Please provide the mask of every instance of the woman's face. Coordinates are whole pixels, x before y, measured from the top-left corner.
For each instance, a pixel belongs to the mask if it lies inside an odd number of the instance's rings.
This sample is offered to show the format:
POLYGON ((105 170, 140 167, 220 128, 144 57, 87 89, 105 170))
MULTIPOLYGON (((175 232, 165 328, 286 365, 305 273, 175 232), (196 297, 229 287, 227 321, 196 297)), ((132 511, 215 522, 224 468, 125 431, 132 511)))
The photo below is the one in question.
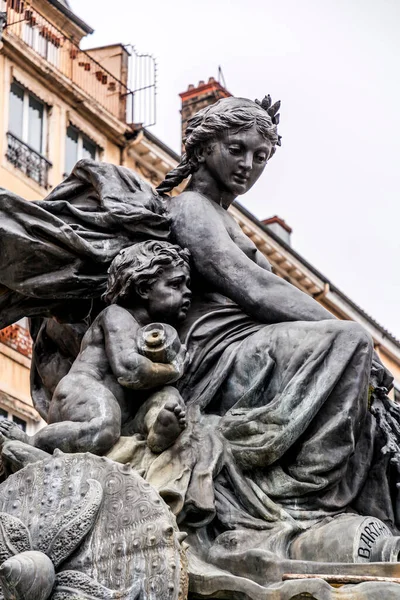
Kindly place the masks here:
POLYGON ((246 193, 254 184, 263 172, 272 149, 272 144, 261 135, 254 124, 250 129, 236 132, 228 131, 223 134, 204 151, 203 156, 204 165, 221 189, 237 196, 246 193))

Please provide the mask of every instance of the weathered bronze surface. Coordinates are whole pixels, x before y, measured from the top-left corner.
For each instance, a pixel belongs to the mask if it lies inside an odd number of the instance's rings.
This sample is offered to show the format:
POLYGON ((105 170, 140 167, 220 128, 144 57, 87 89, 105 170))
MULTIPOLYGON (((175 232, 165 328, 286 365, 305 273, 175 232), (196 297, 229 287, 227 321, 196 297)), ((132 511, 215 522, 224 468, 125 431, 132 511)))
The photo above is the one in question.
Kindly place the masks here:
MULTIPOLYGON (((186 532, 190 597, 261 600, 301 598, 363 600, 399 598, 400 513, 399 508, 400 408, 386 396, 393 380, 373 350, 372 339, 359 324, 339 321, 314 300, 272 273, 269 264, 226 211, 232 202, 255 184, 278 145, 279 102, 273 105, 268 97, 260 103, 230 97, 204 109, 188 121, 183 160, 155 191, 125 168, 86 160, 78 163, 70 177, 41 202, 27 202, 4 190, 0 193, 0 326, 30 315, 34 349, 31 397, 48 426, 30 439, 9 423, 0 422, 3 439, 3 465, 8 478, 0 487, 0 498, 12 490, 2 509, 4 524, 17 517, 22 524, 15 527, 25 536, 45 518, 40 504, 59 494, 58 519, 71 512, 69 485, 77 492, 77 513, 88 494, 103 516, 109 469, 114 483, 133 477, 135 494, 115 485, 107 518, 93 517, 92 529, 77 539, 75 553, 56 564, 50 553, 37 542, 16 547, 13 556, 1 555, 0 577, 6 598, 9 559, 25 565, 20 572, 26 574, 33 563, 40 573, 55 564, 55 582, 49 598, 116 598, 123 587, 125 600, 185 597, 186 564, 173 523, 171 550, 175 567, 152 557, 151 529, 158 521, 149 511, 149 539, 142 528, 125 527, 120 520, 140 511, 147 494, 174 513, 181 533, 186 532), (120 543, 119 566, 126 575, 121 586, 107 548, 116 535, 120 543), (168 193, 189 176, 189 183, 181 194, 169 197, 168 193), (105 578, 100 567, 105 552, 113 574, 105 578), (162 587, 148 587, 150 563, 162 587), (43 473, 40 488, 30 489, 32 473, 43 473), (132 548, 144 559, 130 571, 132 548), (67 588, 76 585, 80 596, 68 595, 67 588), (27 551, 45 554, 36 563, 27 551), (93 539, 94 555, 86 552, 93 539), (328 582, 345 584, 336 589, 328 582), (97 470, 87 465, 107 465, 97 470)), ((161 519, 174 519, 166 511, 161 519)))

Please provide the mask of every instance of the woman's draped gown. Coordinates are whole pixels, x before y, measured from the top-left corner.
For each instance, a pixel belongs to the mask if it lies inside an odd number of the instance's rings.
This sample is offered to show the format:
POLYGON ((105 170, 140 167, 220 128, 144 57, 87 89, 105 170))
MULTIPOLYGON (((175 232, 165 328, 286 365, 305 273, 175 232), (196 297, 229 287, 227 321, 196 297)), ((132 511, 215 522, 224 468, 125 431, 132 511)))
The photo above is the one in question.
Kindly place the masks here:
MULTIPOLYGON (((335 320, 262 324, 254 321, 229 299, 198 287, 190 312, 180 332, 191 357, 191 364, 177 385, 187 405, 187 426, 173 446, 158 456, 150 455, 143 440, 136 439, 131 459, 133 466, 145 469, 145 475, 169 503, 183 529, 189 532, 192 567, 197 561, 222 568, 236 563, 236 576, 250 568, 243 556, 243 549, 281 560, 288 559, 291 540, 300 532, 341 513, 351 511, 380 518, 395 532, 397 523, 395 485, 391 480, 389 456, 381 453, 385 438, 369 408, 373 345, 370 337, 359 324, 335 320)), ((144 239, 168 239, 170 231, 162 200, 146 185, 125 168, 81 161, 71 176, 43 201, 29 203, 3 190, 0 196, 0 327, 26 316, 90 311, 93 302, 104 291, 109 263, 122 248, 144 239)), ((43 399, 43 381, 37 376, 42 362, 48 360, 46 331, 40 324, 35 329, 37 354, 34 358, 33 381, 39 380, 36 396, 43 399)), ((377 385, 388 385, 388 376, 380 366, 375 370, 377 385)), ((46 402, 38 401, 38 407, 45 416, 46 402)), ((62 355, 61 344, 51 351, 62 355)), ((256 574, 248 572, 248 577, 256 580, 256 574)))

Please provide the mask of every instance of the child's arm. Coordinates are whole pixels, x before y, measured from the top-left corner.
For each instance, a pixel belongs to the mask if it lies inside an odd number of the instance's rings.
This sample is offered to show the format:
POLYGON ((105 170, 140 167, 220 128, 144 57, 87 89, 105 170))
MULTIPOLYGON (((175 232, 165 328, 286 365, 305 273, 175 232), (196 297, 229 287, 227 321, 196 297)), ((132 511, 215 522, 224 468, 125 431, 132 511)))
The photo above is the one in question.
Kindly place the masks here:
POLYGON ((185 348, 171 364, 155 363, 138 353, 136 338, 139 329, 139 325, 132 315, 122 307, 115 305, 111 305, 102 312, 100 322, 104 335, 106 353, 112 370, 120 385, 134 389, 149 389, 173 383, 182 376, 186 354, 185 348))

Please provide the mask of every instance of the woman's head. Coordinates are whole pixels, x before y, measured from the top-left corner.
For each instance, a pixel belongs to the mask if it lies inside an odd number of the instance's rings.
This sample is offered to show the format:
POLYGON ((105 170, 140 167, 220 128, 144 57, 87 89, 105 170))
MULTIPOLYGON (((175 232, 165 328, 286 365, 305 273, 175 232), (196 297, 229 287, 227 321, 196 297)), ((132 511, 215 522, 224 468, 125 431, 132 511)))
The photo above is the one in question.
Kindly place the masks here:
POLYGON ((214 104, 201 110, 189 119, 185 134, 184 143, 186 152, 177 168, 170 172, 164 181, 157 189, 161 193, 167 193, 187 177, 197 171, 199 167, 199 154, 206 148, 211 146, 229 132, 237 133, 254 129, 263 139, 267 141, 271 149, 268 159, 272 156, 277 145, 280 145, 280 137, 277 132, 277 126, 279 122, 278 112, 280 104, 279 102, 271 106, 271 100, 268 95, 262 102, 254 102, 248 99, 231 97, 220 100, 214 104))

